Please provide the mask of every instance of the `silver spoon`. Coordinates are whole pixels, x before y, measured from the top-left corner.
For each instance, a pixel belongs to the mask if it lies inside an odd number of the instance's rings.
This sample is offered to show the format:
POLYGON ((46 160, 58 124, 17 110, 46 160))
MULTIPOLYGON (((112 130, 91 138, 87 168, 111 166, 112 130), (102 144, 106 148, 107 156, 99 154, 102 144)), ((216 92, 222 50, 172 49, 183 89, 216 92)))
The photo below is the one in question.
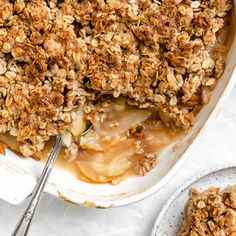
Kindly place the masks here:
MULTIPOLYGON (((53 167, 54 167, 55 161, 62 146, 62 140, 60 136, 56 136, 56 141, 51 151, 49 156, 42 173, 38 181, 32 194, 30 202, 24 213, 22 217, 18 223, 11 236, 26 236, 29 230, 33 217, 38 205, 43 193, 45 185, 46 185, 47 181, 53 167)), ((88 122, 84 131, 81 135, 81 136, 86 134, 91 128, 92 127, 90 122, 88 122)))

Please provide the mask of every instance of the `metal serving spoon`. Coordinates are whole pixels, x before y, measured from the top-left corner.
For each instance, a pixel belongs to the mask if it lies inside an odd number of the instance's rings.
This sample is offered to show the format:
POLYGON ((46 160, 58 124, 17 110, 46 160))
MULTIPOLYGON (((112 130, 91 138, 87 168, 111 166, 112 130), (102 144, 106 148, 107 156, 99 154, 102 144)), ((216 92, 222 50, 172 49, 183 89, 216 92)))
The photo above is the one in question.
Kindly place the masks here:
MULTIPOLYGON (((29 230, 33 217, 38 205, 44 191, 44 188, 47 182, 49 176, 53 167, 54 167, 55 161, 62 146, 62 140, 60 136, 56 136, 56 141, 51 151, 49 156, 42 173, 38 181, 32 194, 30 202, 24 213, 22 217, 18 223, 11 236, 26 236, 29 230)), ((80 136, 84 135, 89 131, 92 126, 90 122, 88 122, 84 131, 80 136)))

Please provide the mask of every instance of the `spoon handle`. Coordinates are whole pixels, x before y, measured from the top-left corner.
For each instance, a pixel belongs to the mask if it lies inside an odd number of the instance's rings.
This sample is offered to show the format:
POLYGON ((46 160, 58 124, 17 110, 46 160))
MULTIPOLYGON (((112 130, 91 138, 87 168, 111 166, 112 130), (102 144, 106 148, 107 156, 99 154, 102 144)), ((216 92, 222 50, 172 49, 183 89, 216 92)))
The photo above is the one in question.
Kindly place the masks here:
POLYGON ((62 141, 60 136, 56 136, 56 141, 51 151, 42 173, 38 181, 32 194, 32 196, 29 204, 27 208, 22 217, 18 223, 11 236, 26 236, 28 232, 30 225, 39 202, 42 196, 42 194, 44 190, 45 185, 53 167, 58 154, 62 146, 62 141))

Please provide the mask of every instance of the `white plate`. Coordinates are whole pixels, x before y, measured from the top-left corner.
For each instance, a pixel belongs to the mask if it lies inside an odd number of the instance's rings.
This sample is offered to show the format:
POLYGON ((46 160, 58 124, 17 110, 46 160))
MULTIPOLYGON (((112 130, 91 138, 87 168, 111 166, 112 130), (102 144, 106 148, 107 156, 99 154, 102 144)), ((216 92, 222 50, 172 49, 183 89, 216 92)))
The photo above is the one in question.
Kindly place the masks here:
POLYGON ((175 192, 169 200, 164 206, 158 216, 154 225, 151 236, 176 236, 176 234, 179 230, 183 221, 184 217, 184 208, 187 201, 189 197, 189 188, 194 187, 201 191, 205 190, 211 186, 218 187, 223 189, 231 185, 236 185, 236 166, 234 165, 228 164, 223 166, 209 169, 205 171, 191 179, 183 186, 175 192))

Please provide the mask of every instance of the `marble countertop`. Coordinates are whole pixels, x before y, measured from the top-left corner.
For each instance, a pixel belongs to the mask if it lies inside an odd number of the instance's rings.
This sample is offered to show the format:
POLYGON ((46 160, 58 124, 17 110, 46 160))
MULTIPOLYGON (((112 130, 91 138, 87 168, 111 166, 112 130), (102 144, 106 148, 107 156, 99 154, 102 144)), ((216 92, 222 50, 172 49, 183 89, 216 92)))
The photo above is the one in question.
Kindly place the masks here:
MULTIPOLYGON (((96 209, 76 206, 53 198, 45 194, 40 205, 29 233, 29 236, 109 236, 149 236, 156 217, 161 208, 175 190, 188 179, 203 170, 208 168, 226 163, 236 163, 236 86, 224 106, 221 112, 211 125, 192 155, 185 163, 176 175, 174 179, 167 184, 163 189, 146 199, 137 203, 119 208, 107 209, 96 209)), ((0 236, 10 236, 11 232, 26 206, 28 200, 18 206, 13 206, 0 200, 0 236)))

